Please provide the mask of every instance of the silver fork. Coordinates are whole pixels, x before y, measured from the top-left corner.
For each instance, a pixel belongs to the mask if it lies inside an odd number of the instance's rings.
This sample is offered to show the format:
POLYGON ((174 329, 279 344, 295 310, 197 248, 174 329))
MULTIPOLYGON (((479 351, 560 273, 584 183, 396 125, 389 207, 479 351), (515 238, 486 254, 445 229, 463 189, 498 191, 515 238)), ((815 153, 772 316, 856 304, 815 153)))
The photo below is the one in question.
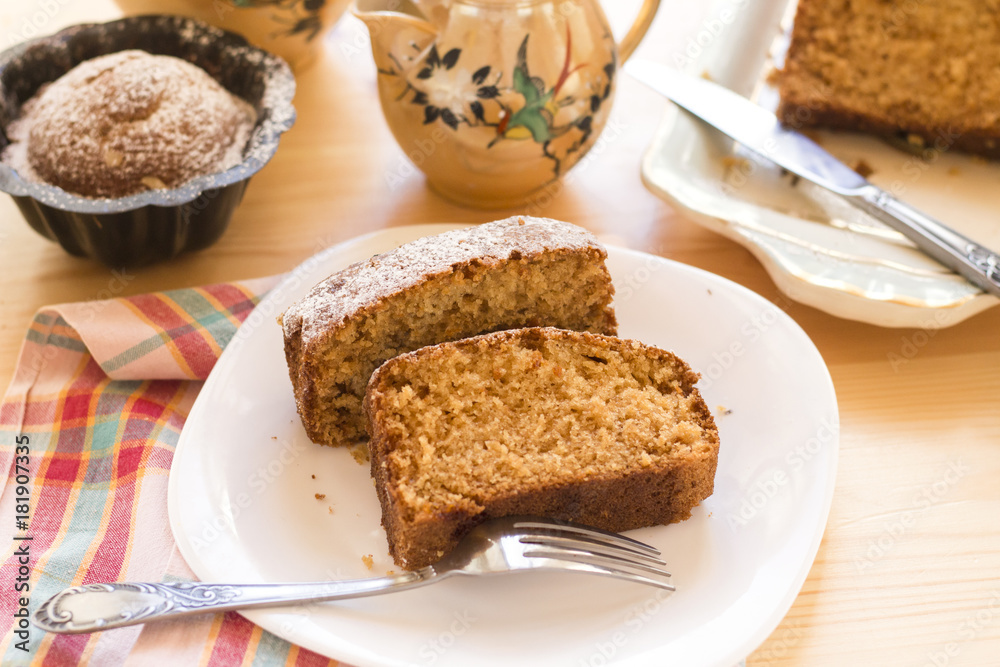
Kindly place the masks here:
POLYGON ((98 583, 66 589, 43 603, 31 617, 35 626, 50 632, 66 634, 88 633, 188 615, 242 609, 285 606, 375 595, 425 585, 456 574, 470 575, 499 574, 531 570, 571 571, 603 575, 674 591, 658 549, 625 536, 577 524, 534 517, 507 517, 482 523, 465 536, 456 548, 437 563, 417 570, 386 577, 310 583, 259 584, 165 583, 98 583))

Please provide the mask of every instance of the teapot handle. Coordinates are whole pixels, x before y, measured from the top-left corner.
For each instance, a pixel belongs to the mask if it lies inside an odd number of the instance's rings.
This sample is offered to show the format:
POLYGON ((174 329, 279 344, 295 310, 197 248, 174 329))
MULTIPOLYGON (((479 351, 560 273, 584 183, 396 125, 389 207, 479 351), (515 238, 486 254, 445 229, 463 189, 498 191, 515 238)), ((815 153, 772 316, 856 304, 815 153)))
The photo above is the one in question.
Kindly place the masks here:
POLYGON ((618 47, 620 63, 624 63, 634 51, 642 40, 651 24, 655 16, 661 0, 644 0, 644 1, 635 20, 627 33, 621 41, 618 47))

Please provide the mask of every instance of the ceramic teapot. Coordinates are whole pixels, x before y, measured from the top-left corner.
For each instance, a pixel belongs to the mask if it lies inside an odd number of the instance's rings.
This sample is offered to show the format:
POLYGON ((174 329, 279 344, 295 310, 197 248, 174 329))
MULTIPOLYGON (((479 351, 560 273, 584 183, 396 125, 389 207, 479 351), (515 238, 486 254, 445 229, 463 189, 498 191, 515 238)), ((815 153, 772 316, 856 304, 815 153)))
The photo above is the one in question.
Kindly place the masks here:
POLYGON ((425 173, 431 186, 447 197, 465 205, 487 208, 504 208, 520 205, 565 174, 592 146, 608 119, 619 65, 635 49, 653 19, 660 0, 645 0, 635 21, 620 45, 616 43, 598 0, 355 0, 350 10, 368 26, 378 77, 378 88, 385 119, 406 156, 425 173))

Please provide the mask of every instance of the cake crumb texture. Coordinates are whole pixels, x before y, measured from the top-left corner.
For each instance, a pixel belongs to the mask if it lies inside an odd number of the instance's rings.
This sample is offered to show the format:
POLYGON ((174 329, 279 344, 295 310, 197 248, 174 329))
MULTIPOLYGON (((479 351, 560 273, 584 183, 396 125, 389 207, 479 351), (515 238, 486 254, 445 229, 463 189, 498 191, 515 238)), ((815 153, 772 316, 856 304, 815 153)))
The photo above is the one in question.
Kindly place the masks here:
POLYGON ((389 361, 374 373, 366 395, 365 408, 371 433, 372 467, 391 552, 397 564, 411 569, 430 564, 452 549, 469 528, 488 518, 524 514, 572 520, 617 532, 689 518, 692 509, 713 491, 719 443, 714 420, 695 386, 697 375, 675 354, 634 341, 549 327, 505 331, 424 348, 389 361))
POLYGON ((795 128, 814 126, 863 131, 911 142, 919 138, 921 145, 939 152, 951 148, 996 158, 1000 152, 1000 0, 929 0, 903 3, 880 0, 800 0, 785 65, 777 76, 781 100, 778 113, 783 122, 795 128))
POLYGON ((610 334, 617 332, 612 304, 613 288, 605 265, 606 251, 589 232, 575 225, 541 218, 515 217, 417 240, 347 268, 329 277, 282 314, 286 358, 299 412, 308 436, 316 443, 347 446, 367 436, 361 404, 370 375, 380 364, 399 354, 428 345, 498 330, 540 325, 610 334))

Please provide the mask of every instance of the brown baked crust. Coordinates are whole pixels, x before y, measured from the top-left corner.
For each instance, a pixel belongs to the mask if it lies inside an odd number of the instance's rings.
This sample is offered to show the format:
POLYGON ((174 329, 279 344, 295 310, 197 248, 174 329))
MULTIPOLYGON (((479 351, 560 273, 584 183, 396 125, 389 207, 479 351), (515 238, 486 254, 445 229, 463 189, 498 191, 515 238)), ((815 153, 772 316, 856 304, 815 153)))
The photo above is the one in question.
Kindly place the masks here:
POLYGON ((776 74, 781 101, 776 115, 791 128, 818 127, 859 131, 908 142, 916 150, 957 150, 993 158, 1000 157, 1000 26, 985 7, 980 11, 966 0, 902 5, 874 0, 800 0, 784 68, 776 74))
POLYGON ((399 566, 412 570, 432 563, 454 548, 463 535, 480 522, 493 518, 518 515, 535 515, 574 521, 616 532, 688 519, 693 508, 713 492, 719 445, 718 432, 712 416, 695 385, 699 377, 686 363, 670 352, 635 341, 594 334, 546 328, 529 328, 494 333, 423 348, 390 360, 372 375, 363 405, 369 423, 371 466, 391 555, 399 566), (615 350, 627 358, 641 356, 670 371, 670 385, 659 389, 693 397, 694 410, 690 417, 703 431, 702 447, 646 467, 635 467, 622 471, 609 471, 552 484, 524 485, 511 492, 504 492, 489 498, 463 499, 431 512, 414 512, 401 489, 401 472, 390 454, 402 445, 399 430, 392 428, 386 397, 389 389, 407 373, 407 366, 418 364, 440 364, 457 350, 474 356, 497 355, 507 346, 517 344, 529 346, 557 338, 583 344, 594 351, 615 350))
POLYGON ((680 463, 673 467, 654 470, 638 470, 619 476, 589 479, 556 487, 527 489, 523 493, 499 499, 480 509, 472 504, 452 507, 433 516, 421 515, 409 522, 396 508, 399 504, 398 494, 388 485, 385 471, 375 473, 378 496, 383 508, 382 524, 386 531, 389 552, 399 566, 412 570, 432 564, 454 548, 465 534, 478 524, 493 518, 524 515, 541 516, 576 522, 614 532, 619 532, 656 525, 664 525, 688 519, 694 507, 713 493, 716 459, 709 466, 697 467, 680 463))
POLYGON ((300 417, 307 434, 317 444, 346 445, 366 437, 361 401, 371 372, 389 357, 427 345, 495 330, 528 326, 547 325, 615 334, 617 324, 611 304, 614 290, 604 262, 608 253, 592 234, 576 225, 548 219, 520 216, 420 239, 348 267, 318 284, 301 300, 286 310, 279 321, 283 328, 286 359, 300 417), (484 293, 490 274, 515 277, 524 301, 518 311, 499 317, 499 295, 484 293), (440 296, 456 290, 481 298, 481 318, 457 317, 452 309, 460 306, 440 296), (344 357, 352 361, 361 355, 369 355, 358 372, 331 389, 331 373, 344 357), (554 312, 545 301, 557 293, 575 302, 571 312, 554 312), (397 314, 410 302, 420 309, 423 326, 397 314), (372 341, 372 329, 391 332, 391 345, 381 346, 372 341), (590 272, 589 284, 576 279, 585 270, 590 272), (348 404, 331 407, 331 396, 348 404))

